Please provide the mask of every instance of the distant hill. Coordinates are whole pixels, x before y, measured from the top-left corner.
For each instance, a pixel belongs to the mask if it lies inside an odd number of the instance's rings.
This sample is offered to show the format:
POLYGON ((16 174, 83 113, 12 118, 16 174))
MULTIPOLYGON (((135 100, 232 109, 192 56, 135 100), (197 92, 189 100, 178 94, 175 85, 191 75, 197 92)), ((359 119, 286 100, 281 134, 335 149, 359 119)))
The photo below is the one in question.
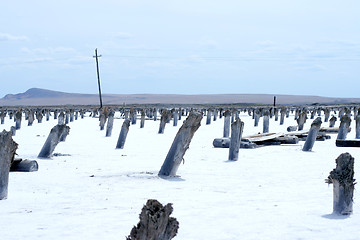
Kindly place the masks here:
MULTIPOLYGON (((237 103, 258 104, 273 104, 273 97, 277 96, 277 104, 289 104, 293 105, 308 104, 312 104, 316 103, 321 104, 339 104, 360 103, 360 98, 336 98, 315 96, 297 95, 254 94, 207 94, 193 95, 171 94, 103 94, 103 105, 110 105, 137 104, 233 104, 237 103)), ((8 94, 4 97, 0 99, 0 106, 38 106, 43 105, 47 106, 62 105, 99 105, 99 98, 97 94, 68 93, 37 88, 32 88, 23 93, 13 94, 8 94)))

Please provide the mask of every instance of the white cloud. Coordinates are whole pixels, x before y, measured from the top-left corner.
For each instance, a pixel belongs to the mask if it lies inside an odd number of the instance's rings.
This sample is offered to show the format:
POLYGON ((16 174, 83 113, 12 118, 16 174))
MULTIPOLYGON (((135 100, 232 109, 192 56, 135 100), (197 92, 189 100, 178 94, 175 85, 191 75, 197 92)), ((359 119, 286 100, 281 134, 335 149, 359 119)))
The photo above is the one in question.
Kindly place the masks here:
POLYGON ((6 33, 0 33, 0 41, 29 41, 29 38, 26 36, 17 36, 6 33))

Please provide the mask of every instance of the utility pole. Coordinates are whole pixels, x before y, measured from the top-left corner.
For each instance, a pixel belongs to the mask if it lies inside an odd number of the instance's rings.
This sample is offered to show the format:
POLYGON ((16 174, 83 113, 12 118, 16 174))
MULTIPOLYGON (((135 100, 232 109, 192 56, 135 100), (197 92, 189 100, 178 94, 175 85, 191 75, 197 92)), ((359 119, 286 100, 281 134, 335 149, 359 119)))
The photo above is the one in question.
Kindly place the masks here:
POLYGON ((102 56, 100 54, 98 57, 97 49, 96 47, 95 52, 95 56, 92 57, 96 58, 97 75, 98 81, 99 99, 100 97, 100 107, 102 110, 102 98, 101 91, 100 80, 99 69, 98 58, 102 56))

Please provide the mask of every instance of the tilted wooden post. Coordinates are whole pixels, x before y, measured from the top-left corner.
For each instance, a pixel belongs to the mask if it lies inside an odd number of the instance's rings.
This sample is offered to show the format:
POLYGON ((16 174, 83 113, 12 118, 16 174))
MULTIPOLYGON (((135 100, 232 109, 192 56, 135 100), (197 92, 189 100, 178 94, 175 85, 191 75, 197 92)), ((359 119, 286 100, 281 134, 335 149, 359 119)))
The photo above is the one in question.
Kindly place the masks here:
POLYGON ((117 143, 116 148, 117 149, 123 149, 124 147, 124 146, 129 129, 130 125, 130 121, 129 119, 125 119, 122 125, 122 126, 117 143))
POLYGON ((302 151, 311 151, 313 147, 317 137, 319 131, 322 123, 321 118, 322 117, 317 117, 312 123, 307 137, 304 145, 302 151))
POLYGON ((238 159, 238 155, 240 147, 241 140, 243 129, 244 124, 238 116, 236 120, 236 121, 231 124, 231 136, 229 148, 229 156, 228 160, 233 161, 237 161, 238 159))
POLYGON ((11 132, 8 132, 4 130, 0 134, 0 200, 6 199, 8 195, 8 189, 9 173, 12 161, 14 160, 15 153, 18 146, 18 144, 17 143, 13 141, 11 132))
POLYGON ((179 227, 179 223, 176 218, 170 217, 173 211, 172 204, 168 203, 167 205, 163 206, 161 203, 154 199, 149 199, 145 205, 144 205, 140 214, 140 222, 135 226, 134 226, 126 240, 170 240, 176 236, 179 227))
POLYGON ((62 125, 57 125, 52 128, 38 156, 38 158, 50 158, 58 143, 60 142, 61 138, 64 134, 66 135, 69 133, 70 129, 70 127, 69 127, 64 124, 62 125))
POLYGON ((230 120, 231 114, 230 110, 226 110, 224 113, 224 124, 223 137, 229 137, 230 135, 230 120))
POLYGON ((110 111, 108 115, 108 118, 106 130, 106 137, 110 137, 112 133, 114 118, 114 113, 115 115, 114 111, 110 111))
POLYGON ((348 153, 342 153, 336 160, 336 168, 331 171, 330 174, 326 180, 326 183, 333 184, 333 214, 347 215, 352 214, 353 210, 353 195, 355 182, 354 175, 354 158, 348 153))
POLYGON ((345 140, 349 131, 349 128, 351 123, 351 119, 348 115, 345 114, 341 117, 340 121, 341 121, 338 134, 337 137, 338 140, 345 140))
POLYGON ((269 117, 270 113, 269 110, 265 110, 263 116, 263 133, 268 133, 269 131, 269 117))
POLYGON ((160 122, 159 129, 158 133, 163 135, 164 131, 166 124, 171 117, 171 113, 166 109, 164 109, 161 114, 161 118, 160 122))
POLYGON ((190 112, 189 116, 186 119, 176 135, 167 155, 165 160, 158 174, 160 176, 176 176, 177 169, 183 160, 186 150, 188 149, 193 136, 201 124, 202 117, 203 117, 201 113, 197 112, 190 112))

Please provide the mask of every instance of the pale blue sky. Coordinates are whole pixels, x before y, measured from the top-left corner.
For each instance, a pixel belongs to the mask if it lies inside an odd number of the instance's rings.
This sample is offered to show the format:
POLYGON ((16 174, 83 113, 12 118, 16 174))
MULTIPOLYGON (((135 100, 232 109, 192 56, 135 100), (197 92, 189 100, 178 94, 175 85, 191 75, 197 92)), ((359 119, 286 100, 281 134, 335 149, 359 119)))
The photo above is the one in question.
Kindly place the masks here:
POLYGON ((360 78, 360 0, 223 0, 219 1, 203 0, 150 0, 61 0, 13 0, 0 2, 0 44, 1 48, 0 65, 0 98, 9 93, 19 93, 33 87, 69 92, 97 93, 97 85, 94 49, 98 48, 100 55, 100 72, 103 93, 169 93, 192 94, 223 93, 256 93, 310 95, 341 97, 359 97, 360 78))

